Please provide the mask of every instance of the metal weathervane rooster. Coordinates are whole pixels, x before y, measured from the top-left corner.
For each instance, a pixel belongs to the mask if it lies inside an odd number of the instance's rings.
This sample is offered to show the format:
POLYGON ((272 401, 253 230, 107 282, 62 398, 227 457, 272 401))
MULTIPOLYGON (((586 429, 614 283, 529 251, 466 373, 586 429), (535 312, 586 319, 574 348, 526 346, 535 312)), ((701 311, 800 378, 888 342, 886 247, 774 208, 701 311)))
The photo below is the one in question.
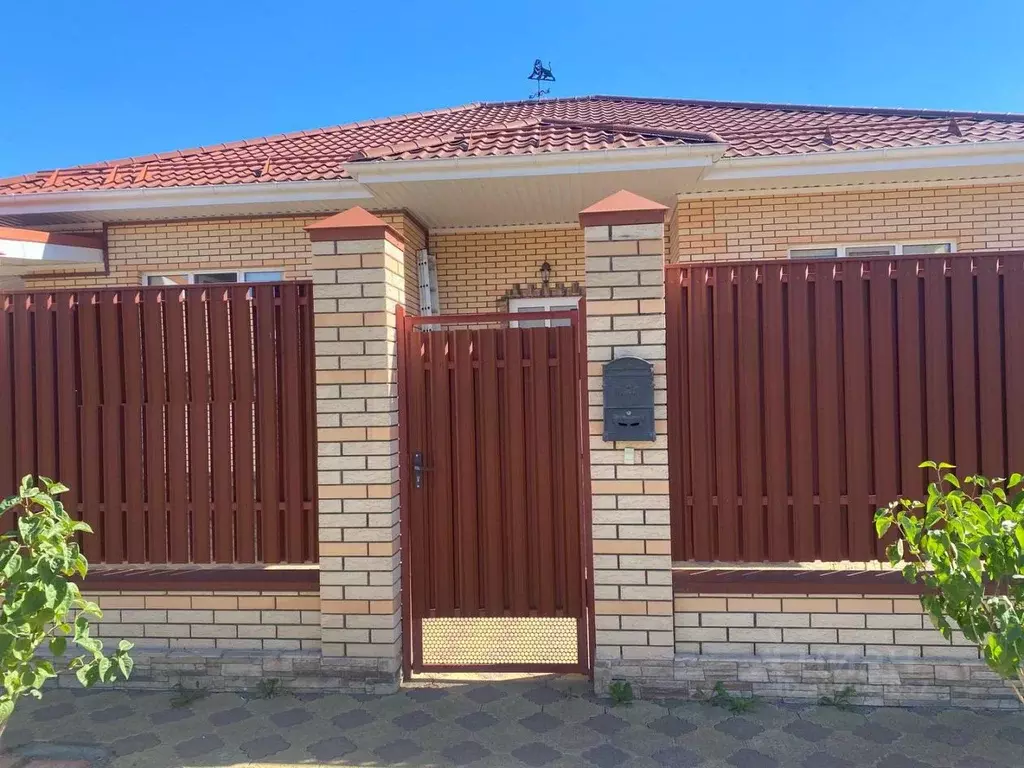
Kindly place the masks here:
POLYGON ((546 68, 540 59, 536 59, 534 63, 533 70, 528 79, 537 81, 537 92, 530 95, 530 99, 539 99, 550 93, 550 89, 542 89, 540 85, 544 82, 554 82, 556 79, 552 72, 550 62, 546 68))

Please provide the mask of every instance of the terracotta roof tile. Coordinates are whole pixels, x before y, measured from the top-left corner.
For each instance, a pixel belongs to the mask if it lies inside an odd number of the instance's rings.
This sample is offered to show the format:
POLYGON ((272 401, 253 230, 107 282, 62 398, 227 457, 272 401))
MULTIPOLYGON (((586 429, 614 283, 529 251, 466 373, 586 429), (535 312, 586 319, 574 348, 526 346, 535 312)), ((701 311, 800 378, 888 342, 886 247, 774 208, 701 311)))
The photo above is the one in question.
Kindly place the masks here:
POLYGON ((76 190, 141 188, 342 179, 347 177, 343 165, 353 160, 389 160, 536 154, 550 152, 676 145, 719 140, 728 145, 727 158, 1024 140, 1024 115, 754 104, 595 96, 549 100, 477 104, 312 130, 37 173, 0 180, 0 195, 76 190))

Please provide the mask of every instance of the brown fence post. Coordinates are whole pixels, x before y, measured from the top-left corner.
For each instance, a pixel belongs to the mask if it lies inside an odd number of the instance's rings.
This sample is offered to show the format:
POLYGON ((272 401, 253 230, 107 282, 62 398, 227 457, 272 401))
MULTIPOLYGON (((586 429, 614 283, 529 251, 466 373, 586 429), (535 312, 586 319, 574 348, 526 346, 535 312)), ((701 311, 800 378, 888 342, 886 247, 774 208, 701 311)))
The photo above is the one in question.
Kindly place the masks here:
POLYGON ((400 238, 383 220, 357 207, 308 226, 312 247, 317 398, 319 534, 323 666, 379 693, 397 689, 401 659, 398 451, 396 308, 405 301, 404 257, 400 238))
POLYGON ((595 683, 601 689, 614 678, 670 677, 674 649, 672 601, 665 376, 666 344, 664 222, 666 207, 623 190, 580 212, 585 237, 587 336, 591 491, 592 495, 596 640, 595 683), (656 441, 631 443, 603 441, 602 372, 604 363, 623 356, 637 356, 655 364, 656 441))

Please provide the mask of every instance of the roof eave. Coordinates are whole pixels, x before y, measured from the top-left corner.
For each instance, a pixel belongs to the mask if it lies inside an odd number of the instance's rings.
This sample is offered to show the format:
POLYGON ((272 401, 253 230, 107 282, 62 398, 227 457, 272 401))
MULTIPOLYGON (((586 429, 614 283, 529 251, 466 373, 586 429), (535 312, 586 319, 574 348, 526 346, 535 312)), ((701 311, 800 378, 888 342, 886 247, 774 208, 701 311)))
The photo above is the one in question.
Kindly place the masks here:
POLYGON ((0 216, 55 213, 87 213, 116 210, 130 211, 209 207, 280 204, 287 205, 340 201, 372 200, 372 194, 360 183, 351 178, 323 181, 263 182, 257 183, 123 189, 78 190, 0 195, 0 216))

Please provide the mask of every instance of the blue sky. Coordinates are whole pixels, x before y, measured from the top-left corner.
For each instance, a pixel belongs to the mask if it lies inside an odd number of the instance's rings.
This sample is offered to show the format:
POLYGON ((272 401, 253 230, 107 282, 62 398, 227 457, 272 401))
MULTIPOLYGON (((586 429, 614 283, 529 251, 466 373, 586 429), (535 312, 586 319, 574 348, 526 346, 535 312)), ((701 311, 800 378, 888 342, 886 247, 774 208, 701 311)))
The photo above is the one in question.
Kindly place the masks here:
POLYGON ((604 2, 408 2, 181 0, 114 2, 110 0, 9 0, 0 7, 0 25, 6 32, 0 48, 0 176, 271 134, 474 101, 524 98, 531 89, 526 77, 536 57, 550 61, 557 79, 551 95, 602 93, 668 97, 1024 112, 1024 60, 1020 58, 1024 3, 903 0, 843 2, 604 2))

